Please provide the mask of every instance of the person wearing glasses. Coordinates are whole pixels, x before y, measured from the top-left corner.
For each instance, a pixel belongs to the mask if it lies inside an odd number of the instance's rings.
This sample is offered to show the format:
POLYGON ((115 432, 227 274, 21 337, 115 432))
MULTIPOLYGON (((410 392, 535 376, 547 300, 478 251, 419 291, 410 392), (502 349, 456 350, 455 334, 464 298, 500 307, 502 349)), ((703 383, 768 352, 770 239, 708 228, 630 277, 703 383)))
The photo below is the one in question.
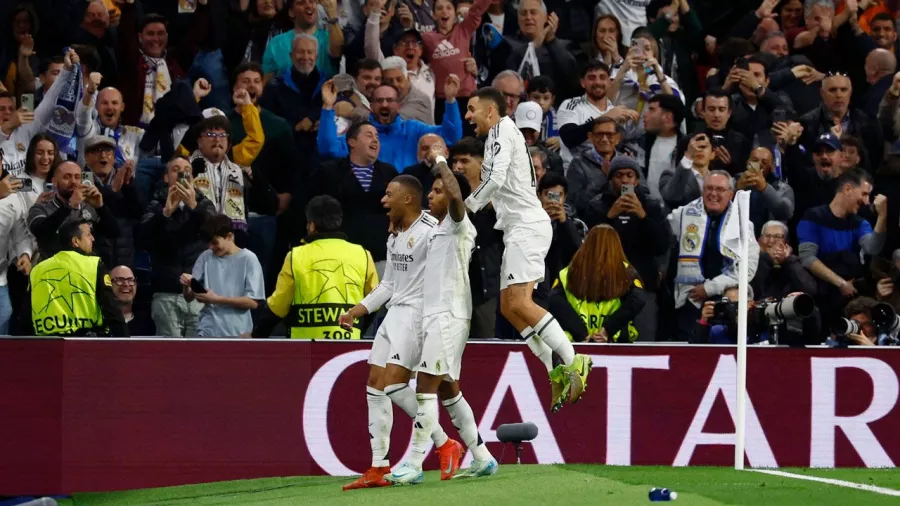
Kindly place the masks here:
POLYGON ((127 266, 121 265, 114 268, 110 273, 112 284, 112 290, 121 307, 122 313, 128 328, 130 336, 156 336, 155 325, 148 310, 134 304, 137 292, 137 283, 133 271, 127 266))
POLYGON ((784 222, 772 220, 763 225, 758 241, 760 248, 759 264, 756 274, 751 282, 752 289, 759 299, 773 298, 780 299, 792 293, 799 292, 805 293, 815 297, 817 293, 817 282, 811 273, 804 267, 788 242, 789 234, 788 226, 784 222))
MULTIPOLYGON (((219 109, 208 109, 203 111, 204 119, 196 126, 197 136, 196 142, 197 148, 190 157, 193 175, 193 187, 207 199, 211 201, 216 211, 232 219, 239 244, 244 245, 248 236, 248 207, 259 211, 268 207, 277 207, 277 197, 261 171, 253 171, 250 166, 237 164, 230 159, 228 155, 230 144, 229 139, 230 123, 226 116, 219 109)), ((256 109, 249 101, 249 94, 244 90, 240 90, 234 94, 242 99, 236 101, 239 107, 256 109)))
POLYGON ((727 288, 738 284, 739 265, 741 261, 748 261, 749 279, 753 279, 759 261, 759 245, 753 238, 749 242, 748 258, 739 258, 740 251, 734 251, 724 240, 726 233, 740 232, 736 206, 730 206, 735 188, 733 178, 725 171, 711 171, 703 177, 702 196, 681 207, 673 210, 668 217, 669 224, 677 242, 677 264, 675 282, 675 296, 676 322, 673 339, 677 341, 690 341, 696 321, 700 318, 702 305, 709 299, 722 296, 727 288))

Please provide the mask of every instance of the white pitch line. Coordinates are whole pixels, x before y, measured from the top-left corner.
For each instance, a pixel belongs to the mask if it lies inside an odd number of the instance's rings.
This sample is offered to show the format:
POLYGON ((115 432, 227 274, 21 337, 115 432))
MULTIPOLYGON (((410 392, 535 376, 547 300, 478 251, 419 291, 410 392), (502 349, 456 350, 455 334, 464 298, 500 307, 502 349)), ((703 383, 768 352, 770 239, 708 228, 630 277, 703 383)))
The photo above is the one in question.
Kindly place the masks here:
POLYGON ((848 488, 857 489, 890 496, 900 497, 900 490, 892 489, 842 480, 826 478, 815 476, 790 473, 782 471, 763 469, 746 469, 750 471, 789 478, 818 482, 848 488))

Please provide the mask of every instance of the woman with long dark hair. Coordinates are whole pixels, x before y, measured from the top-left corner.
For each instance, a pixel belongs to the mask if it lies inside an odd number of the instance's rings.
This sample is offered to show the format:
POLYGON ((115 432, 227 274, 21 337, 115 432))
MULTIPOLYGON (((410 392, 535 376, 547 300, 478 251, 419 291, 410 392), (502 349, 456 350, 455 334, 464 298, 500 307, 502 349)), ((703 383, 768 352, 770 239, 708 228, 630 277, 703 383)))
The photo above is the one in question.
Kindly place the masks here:
POLYGON ((567 268, 561 271, 552 291, 550 299, 550 310, 573 341, 580 342, 588 340, 596 342, 633 342, 639 336, 632 322, 645 305, 635 289, 641 287, 640 279, 635 269, 629 265, 616 230, 608 225, 599 225, 592 228, 567 268))
POLYGON ((14 7, 10 13, 7 40, 4 44, 0 44, 0 77, 4 85, 10 93, 17 97, 24 92, 31 92, 34 88, 33 84, 34 78, 37 74, 38 60, 34 52, 34 42, 38 29, 38 17, 33 7, 27 3, 23 3, 14 7))
POLYGON ((618 18, 611 14, 600 15, 595 21, 592 32, 592 42, 590 54, 592 60, 598 60, 607 64, 611 69, 620 67, 624 60, 624 55, 627 54, 627 48, 623 43, 622 25, 618 18))

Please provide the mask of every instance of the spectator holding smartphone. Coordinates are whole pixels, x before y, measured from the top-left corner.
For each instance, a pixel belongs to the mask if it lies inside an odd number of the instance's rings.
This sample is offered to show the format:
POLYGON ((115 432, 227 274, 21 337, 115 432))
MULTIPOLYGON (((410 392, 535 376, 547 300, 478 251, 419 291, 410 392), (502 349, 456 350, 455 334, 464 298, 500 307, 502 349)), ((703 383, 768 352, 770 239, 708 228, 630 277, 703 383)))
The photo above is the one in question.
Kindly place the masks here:
POLYGON ((202 230, 202 234, 209 244, 209 249, 198 257, 191 274, 182 274, 180 278, 185 299, 189 302, 196 300, 204 304, 199 316, 198 337, 236 337, 251 332, 253 325, 251 314, 265 298, 264 280, 261 266, 256 256, 250 250, 239 248, 234 241, 235 229, 232 219, 224 215, 217 215, 208 219, 202 230))
POLYGON ((581 245, 586 234, 586 227, 582 221, 574 217, 574 211, 566 205, 566 197, 568 186, 566 180, 562 176, 552 173, 546 173, 541 180, 538 187, 539 199, 550 218, 553 231, 551 246, 545 258, 546 274, 544 280, 538 284, 537 290, 544 298, 548 295, 552 283, 557 277, 561 269, 565 268, 571 261, 573 256, 581 245))

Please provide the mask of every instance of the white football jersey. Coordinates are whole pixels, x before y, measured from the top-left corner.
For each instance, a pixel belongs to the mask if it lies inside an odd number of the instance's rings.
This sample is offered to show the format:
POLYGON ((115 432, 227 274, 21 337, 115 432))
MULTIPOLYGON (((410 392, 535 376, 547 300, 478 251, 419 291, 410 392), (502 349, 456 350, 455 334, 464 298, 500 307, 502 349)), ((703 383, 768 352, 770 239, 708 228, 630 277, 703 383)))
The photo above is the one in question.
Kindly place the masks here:
POLYGON ((423 306, 423 289, 429 234, 438 224, 437 220, 423 211, 417 220, 406 230, 396 235, 390 234, 387 243, 387 260, 383 278, 379 284, 361 303, 371 312, 386 304, 387 308, 398 306, 407 306, 421 310, 423 306))
MULTIPOLYGON (((598 108, 588 100, 586 95, 564 100, 558 109, 557 118, 558 127, 561 128, 565 125, 570 124, 582 125, 599 117, 605 114, 614 107, 612 101, 606 100, 607 107, 604 111, 598 108)), ((564 166, 568 167, 569 164, 574 157, 582 152, 592 149, 591 142, 587 140, 580 146, 571 150, 566 146, 564 142, 560 142, 560 155, 563 160, 564 166)))
POLYGON ((468 269, 477 233, 467 214, 458 223, 448 214, 439 225, 432 229, 428 239, 428 252, 425 270, 424 303, 423 315, 426 316, 449 311, 455 318, 471 320, 472 304, 468 269))
POLYGON ((520 223, 533 223, 550 220, 543 208, 536 194, 537 180, 534 167, 524 137, 511 118, 505 117, 489 131, 481 171, 481 183, 466 200, 466 206, 475 213, 491 202, 497 214, 496 230, 505 230, 511 226, 520 223))

